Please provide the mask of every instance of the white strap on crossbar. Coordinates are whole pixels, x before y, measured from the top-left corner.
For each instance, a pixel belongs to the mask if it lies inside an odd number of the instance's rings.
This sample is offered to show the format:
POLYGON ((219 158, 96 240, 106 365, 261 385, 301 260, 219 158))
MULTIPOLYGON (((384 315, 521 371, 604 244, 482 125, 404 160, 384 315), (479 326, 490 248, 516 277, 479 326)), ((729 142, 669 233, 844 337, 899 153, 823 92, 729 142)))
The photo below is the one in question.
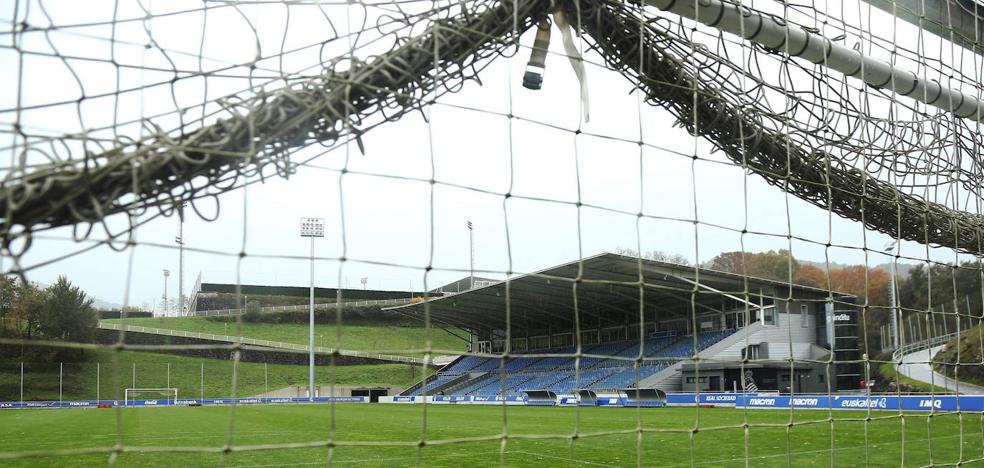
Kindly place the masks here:
POLYGON ((584 122, 588 122, 590 117, 589 108, 589 102, 586 72, 583 62, 583 59, 573 40, 572 28, 568 22, 562 10, 558 10, 553 13, 554 20, 562 35, 562 42, 567 56, 576 75, 580 85, 580 95, 583 118, 584 122))

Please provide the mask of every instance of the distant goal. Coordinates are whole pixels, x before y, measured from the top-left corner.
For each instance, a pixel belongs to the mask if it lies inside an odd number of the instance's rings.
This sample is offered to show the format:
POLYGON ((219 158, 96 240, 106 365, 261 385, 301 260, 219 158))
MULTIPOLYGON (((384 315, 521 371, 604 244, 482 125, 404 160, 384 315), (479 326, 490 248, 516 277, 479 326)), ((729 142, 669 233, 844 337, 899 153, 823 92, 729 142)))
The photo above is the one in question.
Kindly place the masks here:
POLYGON ((144 405, 137 402, 154 401, 156 402, 165 401, 172 405, 177 404, 178 388, 126 388, 124 391, 124 406, 144 405))

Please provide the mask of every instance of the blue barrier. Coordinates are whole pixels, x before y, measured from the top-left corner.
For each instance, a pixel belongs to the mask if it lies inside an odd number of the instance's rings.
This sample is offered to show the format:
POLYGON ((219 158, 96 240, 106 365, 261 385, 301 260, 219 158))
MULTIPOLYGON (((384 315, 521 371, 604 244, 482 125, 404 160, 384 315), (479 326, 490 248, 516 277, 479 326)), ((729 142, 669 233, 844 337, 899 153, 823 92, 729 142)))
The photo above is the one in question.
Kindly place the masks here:
POLYGON ((915 395, 900 396, 890 395, 854 396, 824 395, 770 396, 760 395, 752 396, 739 396, 735 406, 751 408, 783 408, 855 410, 863 409, 919 411, 940 411, 951 412, 955 411, 976 412, 984 412, 984 395, 966 395, 962 396, 950 395, 941 396, 915 395))
MULTIPOLYGON (((297 404, 312 403, 307 397, 258 397, 252 398, 198 399, 181 399, 173 400, 165 399, 143 400, 132 400, 128 402, 118 400, 51 401, 0 402, 0 409, 56 408, 93 408, 101 405, 142 407, 159 406, 187 406, 192 404, 205 406, 210 405, 228 405, 235 404, 239 405, 258 404, 297 404)), ((349 396, 347 397, 315 397, 313 403, 360 403, 369 401, 367 397, 357 396, 349 396)))

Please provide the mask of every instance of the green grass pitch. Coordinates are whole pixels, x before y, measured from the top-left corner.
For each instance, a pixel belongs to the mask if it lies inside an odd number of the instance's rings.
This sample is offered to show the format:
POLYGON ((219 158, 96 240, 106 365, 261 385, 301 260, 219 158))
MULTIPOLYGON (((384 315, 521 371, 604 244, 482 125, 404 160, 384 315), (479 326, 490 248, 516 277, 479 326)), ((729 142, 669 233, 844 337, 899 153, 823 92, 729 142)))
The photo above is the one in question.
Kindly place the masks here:
POLYGON ((761 410, 745 411, 732 408, 664 408, 660 409, 539 407, 338 404, 274 406, 136 408, 118 410, 13 410, 0 412, 0 458, 19 452, 68 451, 62 455, 0 460, 0 466, 105 466, 118 439, 125 449, 115 460, 119 466, 204 466, 255 467, 324 466, 329 461, 338 466, 498 466, 584 466, 589 467, 642 466, 795 466, 926 466, 964 462, 962 466, 984 466, 982 414, 944 414, 881 412, 853 412, 761 410), (318 444, 316 446, 263 450, 264 444, 318 444), (162 452, 160 448, 212 448, 210 453, 188 451, 162 452), (333 436, 339 445, 330 449, 324 442, 333 436), (102 451, 97 453, 70 453, 82 448, 102 451), (222 450, 228 443, 235 449, 223 454, 222 450))

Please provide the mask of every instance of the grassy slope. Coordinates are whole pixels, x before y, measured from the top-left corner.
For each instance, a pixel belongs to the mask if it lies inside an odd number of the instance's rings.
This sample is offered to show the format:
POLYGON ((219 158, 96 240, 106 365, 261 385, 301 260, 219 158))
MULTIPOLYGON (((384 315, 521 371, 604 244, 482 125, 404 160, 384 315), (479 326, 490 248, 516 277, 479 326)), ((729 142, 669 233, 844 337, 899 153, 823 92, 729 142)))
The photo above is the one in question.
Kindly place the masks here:
MULTIPOLYGON (((982 361, 982 342, 984 342, 984 325, 979 325, 963 332, 959 339, 959 360, 958 356, 958 345, 957 340, 953 340, 935 356, 933 360, 949 363, 960 363, 965 364, 959 367, 959 380, 973 384, 984 386, 984 366, 979 365, 982 361)), ((943 372, 953 378, 955 366, 936 365, 937 371, 943 372)))
MULTIPOLYGON (((340 342, 337 347, 349 350, 368 351, 393 353, 411 349, 424 349, 428 335, 432 342, 432 349, 454 352, 464 351, 466 347, 465 342, 441 329, 420 327, 381 325, 343 325, 340 342)), ((308 344, 308 325, 293 323, 245 323, 239 324, 235 322, 229 323, 198 317, 170 317, 168 318, 151 318, 127 319, 126 323, 132 325, 224 335, 242 336, 251 338, 302 344, 308 344)), ((316 324, 316 344, 331 347, 336 346, 337 329, 334 325, 316 324)), ((104 320, 112 323, 120 320, 104 320)))
MULTIPOLYGON (((227 443, 230 428, 234 428, 231 446, 328 441, 331 427, 340 446, 329 451, 326 447, 204 453, 123 452, 117 466, 232 466, 324 465, 329 457, 339 466, 497 466, 502 461, 509 466, 570 466, 569 459, 577 460, 576 466, 691 466, 747 466, 784 466, 900 466, 923 466, 978 458, 982 456, 981 417, 963 414, 963 435, 957 415, 906 414, 904 425, 896 412, 873 412, 879 418, 863 422, 865 412, 787 411, 762 410, 746 412, 728 408, 702 409, 686 408, 649 409, 512 407, 389 405, 338 405, 334 406, 278 406, 150 408, 116 410, 21 410, 0 412, 0 453, 78 448, 111 448, 120 432, 125 447, 207 447, 217 451, 227 443), (427 441, 485 437, 490 440, 417 446, 423 432, 427 441), (393 442, 404 446, 345 446, 352 441, 393 442), (507 420, 510 438, 504 445, 499 437, 507 420), (747 416, 750 425, 747 442, 741 426, 747 416), (531 435, 551 435, 555 438, 522 439, 531 435), (665 431, 638 433, 640 427, 665 431), (572 441, 570 436, 576 430, 582 436, 572 441), (785 426, 792 416, 794 423, 790 429, 785 426)), ((109 453, 4 460, 4 466, 105 466, 109 453)))
MULTIPOLYGON (((65 364, 62 397, 66 399, 96 399, 97 361, 99 365, 100 398, 122 398, 122 389, 134 386, 133 369, 136 364, 136 387, 170 387, 179 388, 179 396, 198 397, 201 393, 201 368, 205 366, 205 397, 229 397, 231 393, 233 361, 141 352, 121 352, 118 357, 117 376, 120 384, 114 385, 113 350, 100 350, 89 353, 89 362, 78 364, 65 364), (114 389, 119 389, 119 396, 114 396, 114 389), (170 364, 170 381, 168 381, 168 364, 170 364)), ((332 383, 348 385, 388 385, 401 390, 421 379, 421 368, 398 364, 322 367, 316 367, 316 382, 325 385, 332 383)), ((237 396, 251 396, 292 385, 305 385, 308 378, 308 367, 303 365, 268 365, 264 376, 264 364, 241 362, 237 372, 237 396)), ((25 368, 24 400, 59 400, 59 365, 55 363, 26 363, 25 368)), ((7 362, 0 364, 0 400, 20 400, 20 364, 7 362)))
POLYGON ((922 393, 949 394, 954 392, 942 387, 919 381, 902 374, 898 373, 894 363, 884 363, 879 366, 881 378, 886 379, 886 382, 890 381, 899 384, 907 384, 911 386, 914 393, 922 393))

